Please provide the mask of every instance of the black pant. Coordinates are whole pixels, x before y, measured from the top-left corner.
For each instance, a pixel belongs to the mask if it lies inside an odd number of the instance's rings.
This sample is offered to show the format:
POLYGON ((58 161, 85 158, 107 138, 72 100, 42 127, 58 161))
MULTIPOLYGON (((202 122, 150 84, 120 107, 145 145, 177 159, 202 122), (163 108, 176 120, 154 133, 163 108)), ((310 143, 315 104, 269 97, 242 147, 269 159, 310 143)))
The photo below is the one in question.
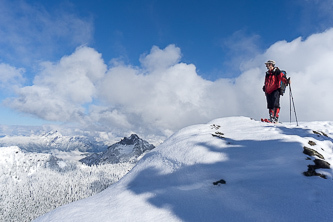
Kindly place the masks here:
POLYGON ((269 94, 266 94, 267 104, 267 108, 269 109, 280 108, 280 92, 278 88, 277 90, 276 90, 269 94))

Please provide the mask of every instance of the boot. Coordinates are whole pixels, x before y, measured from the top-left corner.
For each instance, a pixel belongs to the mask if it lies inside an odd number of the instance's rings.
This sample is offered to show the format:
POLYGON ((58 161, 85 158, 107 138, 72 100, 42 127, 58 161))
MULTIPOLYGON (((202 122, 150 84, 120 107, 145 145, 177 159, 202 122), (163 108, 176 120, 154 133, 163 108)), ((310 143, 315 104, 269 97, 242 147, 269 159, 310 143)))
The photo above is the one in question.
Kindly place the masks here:
POLYGON ((274 123, 278 123, 280 108, 279 107, 277 108, 275 108, 274 122, 274 123))
POLYGON ((270 116, 269 121, 272 122, 274 121, 274 115, 275 117, 274 112, 275 114, 274 109, 269 109, 269 118, 270 116))
POLYGON ((278 123, 278 121, 279 117, 274 117, 272 122, 274 123, 278 123))

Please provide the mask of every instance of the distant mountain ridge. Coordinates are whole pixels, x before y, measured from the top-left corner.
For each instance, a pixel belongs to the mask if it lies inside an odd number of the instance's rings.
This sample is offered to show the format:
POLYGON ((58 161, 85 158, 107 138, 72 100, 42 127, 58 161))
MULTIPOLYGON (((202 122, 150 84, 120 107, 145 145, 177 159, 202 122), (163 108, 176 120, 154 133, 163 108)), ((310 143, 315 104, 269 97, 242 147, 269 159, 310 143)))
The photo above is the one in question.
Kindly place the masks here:
POLYGON ((135 163, 142 154, 155 148, 155 146, 144 140, 140 138, 137 134, 133 134, 129 137, 124 137, 121 141, 114 144, 108 147, 107 150, 101 153, 95 153, 91 155, 80 160, 80 162, 84 163, 88 165, 94 165, 110 163, 112 164, 119 163, 128 162, 135 163))
POLYGON ((96 140, 96 138, 86 136, 82 135, 68 136, 62 135, 58 130, 52 131, 38 135, 20 136, 2 136, 0 139, 0 147, 17 146, 21 149, 30 152, 42 152, 44 153, 54 149, 62 151, 72 151, 77 150, 83 152, 100 152, 106 150, 108 146, 105 142, 101 142, 96 140))

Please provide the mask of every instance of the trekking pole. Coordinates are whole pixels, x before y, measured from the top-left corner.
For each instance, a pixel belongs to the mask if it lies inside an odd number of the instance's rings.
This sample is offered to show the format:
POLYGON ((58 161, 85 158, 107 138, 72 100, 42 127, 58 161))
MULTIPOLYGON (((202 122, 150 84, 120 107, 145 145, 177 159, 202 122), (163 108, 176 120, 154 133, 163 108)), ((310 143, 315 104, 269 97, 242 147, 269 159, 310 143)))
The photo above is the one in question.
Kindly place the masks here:
MULTIPOLYGON (((289 100, 290 114, 290 125, 291 123, 291 118, 292 114, 291 105, 291 91, 289 88, 289 100)), ((289 85, 290 87, 290 84, 289 85)))
POLYGON ((291 88, 291 84, 289 84, 290 95, 293 105, 295 116, 296 122, 298 127, 298 123, 296 111, 294 101, 291 88))

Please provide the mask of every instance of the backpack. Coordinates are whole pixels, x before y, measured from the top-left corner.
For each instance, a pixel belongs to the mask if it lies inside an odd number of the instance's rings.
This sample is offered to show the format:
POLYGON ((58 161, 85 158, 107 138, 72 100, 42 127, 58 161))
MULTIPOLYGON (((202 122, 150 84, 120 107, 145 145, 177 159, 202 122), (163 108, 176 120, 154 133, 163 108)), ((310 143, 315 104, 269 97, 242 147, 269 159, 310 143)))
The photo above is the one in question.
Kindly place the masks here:
MULTIPOLYGON (((280 95, 282 95, 282 97, 285 92, 287 85, 282 81, 281 80, 279 91, 280 91, 280 95)), ((281 77, 287 79, 286 73, 287 75, 286 71, 282 70, 279 70, 283 73, 283 77, 281 77)))

